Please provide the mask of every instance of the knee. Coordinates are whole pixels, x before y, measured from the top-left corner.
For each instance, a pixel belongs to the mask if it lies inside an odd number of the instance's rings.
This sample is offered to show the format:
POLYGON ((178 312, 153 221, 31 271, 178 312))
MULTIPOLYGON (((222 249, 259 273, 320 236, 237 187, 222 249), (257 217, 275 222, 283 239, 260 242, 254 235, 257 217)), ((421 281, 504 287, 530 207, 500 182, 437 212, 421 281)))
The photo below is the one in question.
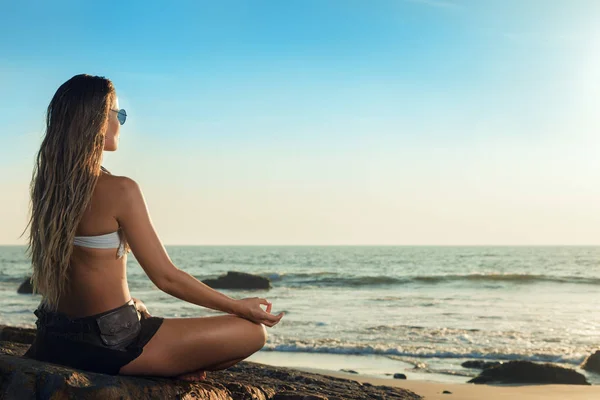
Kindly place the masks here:
POLYGON ((257 351, 263 348, 267 341, 268 337, 266 328, 263 324, 259 323, 252 323, 251 330, 250 328, 252 340, 256 347, 257 351))
POLYGON ((266 343, 268 338, 268 334, 265 325, 261 324, 257 324, 258 326, 258 330, 259 330, 257 342, 260 346, 261 349, 266 343))
POLYGON ((240 332, 243 332, 245 338, 244 342, 248 344, 252 348, 254 352, 258 351, 263 348, 267 341, 268 337, 267 331, 265 326, 260 323, 256 323, 246 319, 237 316, 242 326, 240 326, 240 332))

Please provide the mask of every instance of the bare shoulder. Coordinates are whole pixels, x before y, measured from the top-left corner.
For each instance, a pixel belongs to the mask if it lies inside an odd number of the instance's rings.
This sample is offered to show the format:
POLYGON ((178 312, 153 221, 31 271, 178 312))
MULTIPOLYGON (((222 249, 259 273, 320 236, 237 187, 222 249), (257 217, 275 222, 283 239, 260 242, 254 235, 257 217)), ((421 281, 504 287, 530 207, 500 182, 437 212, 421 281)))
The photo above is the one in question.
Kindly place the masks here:
POLYGON ((117 210, 115 211, 122 210, 130 206, 136 206, 144 203, 144 201, 141 189, 138 183, 133 179, 127 176, 123 176, 104 174, 98 182, 98 187, 103 193, 101 197, 107 198, 117 210))
POLYGON ((105 191, 109 191, 113 195, 126 195, 140 191, 140 188, 137 182, 133 179, 126 176, 123 176, 104 174, 99 182, 105 191))

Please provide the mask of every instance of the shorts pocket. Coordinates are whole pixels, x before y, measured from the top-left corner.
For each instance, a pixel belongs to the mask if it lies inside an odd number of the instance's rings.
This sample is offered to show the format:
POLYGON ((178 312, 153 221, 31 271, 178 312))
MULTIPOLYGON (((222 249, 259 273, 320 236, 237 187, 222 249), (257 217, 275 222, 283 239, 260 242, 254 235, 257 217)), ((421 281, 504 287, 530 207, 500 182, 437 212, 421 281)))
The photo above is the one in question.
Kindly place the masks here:
POLYGON ((101 341, 107 346, 114 347, 125 347, 137 337, 141 329, 141 325, 137 311, 134 306, 128 306, 95 318, 100 332, 101 341))

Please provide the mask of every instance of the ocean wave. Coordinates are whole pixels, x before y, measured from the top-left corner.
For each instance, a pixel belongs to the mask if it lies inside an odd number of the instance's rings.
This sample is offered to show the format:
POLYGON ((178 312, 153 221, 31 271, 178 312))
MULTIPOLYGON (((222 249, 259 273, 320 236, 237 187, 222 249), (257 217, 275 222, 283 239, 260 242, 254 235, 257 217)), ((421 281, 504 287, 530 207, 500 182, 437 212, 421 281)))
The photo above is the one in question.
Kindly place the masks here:
POLYGON ((406 278, 391 277, 385 276, 352 276, 342 275, 335 272, 322 271, 320 272, 296 273, 269 273, 261 274, 261 276, 268 278, 273 282, 277 282, 280 285, 293 287, 304 286, 324 286, 343 287, 370 286, 400 284, 408 282, 406 278))
POLYGON ((353 355, 379 355, 407 363, 406 357, 425 359, 435 358, 438 359, 471 359, 495 361, 501 361, 522 360, 536 362, 548 362, 579 365, 585 359, 584 355, 576 354, 570 355, 542 353, 530 354, 515 352, 511 353, 490 351, 477 351, 466 349, 463 351, 459 350, 453 351, 422 350, 417 348, 411 349, 406 349, 392 348, 384 346, 377 346, 354 344, 342 344, 334 346, 316 345, 309 343, 294 343, 272 344, 267 343, 262 350, 267 351, 315 353, 353 355))
MULTIPOLYGON (((364 328, 365 331, 370 332, 387 332, 391 331, 404 332, 412 330, 416 331, 425 332, 431 335, 437 336, 441 335, 458 334, 470 334, 474 332, 481 332, 481 329, 473 328, 436 328, 423 326, 413 325, 395 324, 397 325, 386 325, 368 326, 364 328)), ((519 332, 511 331, 500 331, 496 334, 499 336, 505 336, 508 334, 515 334, 519 332)), ((486 331, 486 335, 493 334, 489 331, 486 331)))
POLYGON ((435 285, 455 282, 482 283, 494 282, 498 283, 531 284, 546 282, 557 283, 600 285, 600 278, 592 277, 566 276, 559 276, 535 274, 529 274, 481 273, 436 275, 398 276, 350 276, 329 272, 315 272, 313 273, 291 273, 287 274, 273 273, 261 274, 280 285, 293 287, 306 286, 358 287, 365 286, 424 284, 435 285))
POLYGON ((410 278, 414 281, 428 283, 439 283, 455 281, 472 281, 495 282, 533 283, 540 282, 571 283, 580 284, 591 284, 593 285, 600 284, 600 278, 590 277, 564 276, 559 276, 532 274, 511 274, 489 273, 473 273, 471 274, 439 275, 423 276, 417 276, 410 278))
POLYGON ((271 281, 292 280, 309 278, 323 276, 338 276, 338 274, 334 272, 329 272, 324 271, 320 272, 296 273, 278 273, 276 272, 272 273, 260 274, 263 276, 270 279, 271 281))
MULTIPOLYGON (((21 283, 28 277, 24 275, 20 276, 9 275, 1 274, 0 272, 0 282, 7 283, 21 283)), ((16 291, 16 288, 18 285, 15 288, 16 291)))

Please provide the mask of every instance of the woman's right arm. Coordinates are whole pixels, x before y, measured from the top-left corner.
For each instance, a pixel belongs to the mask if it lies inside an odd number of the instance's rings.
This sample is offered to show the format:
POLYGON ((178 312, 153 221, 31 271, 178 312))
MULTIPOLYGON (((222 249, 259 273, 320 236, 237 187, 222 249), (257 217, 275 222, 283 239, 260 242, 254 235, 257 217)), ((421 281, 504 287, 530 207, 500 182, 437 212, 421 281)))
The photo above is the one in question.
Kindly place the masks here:
POLYGON ((211 288, 186 272, 177 268, 170 259, 152 224, 143 194, 138 184, 130 178, 119 177, 118 190, 118 196, 120 203, 116 218, 123 230, 128 243, 137 260, 153 283, 161 290, 180 299, 197 305, 224 312, 238 315, 269 326, 276 324, 282 317, 283 313, 276 315, 270 314, 271 304, 265 299, 256 298, 237 300, 231 298, 220 292, 211 288), (261 308, 260 303, 267 306, 266 312, 261 308))

